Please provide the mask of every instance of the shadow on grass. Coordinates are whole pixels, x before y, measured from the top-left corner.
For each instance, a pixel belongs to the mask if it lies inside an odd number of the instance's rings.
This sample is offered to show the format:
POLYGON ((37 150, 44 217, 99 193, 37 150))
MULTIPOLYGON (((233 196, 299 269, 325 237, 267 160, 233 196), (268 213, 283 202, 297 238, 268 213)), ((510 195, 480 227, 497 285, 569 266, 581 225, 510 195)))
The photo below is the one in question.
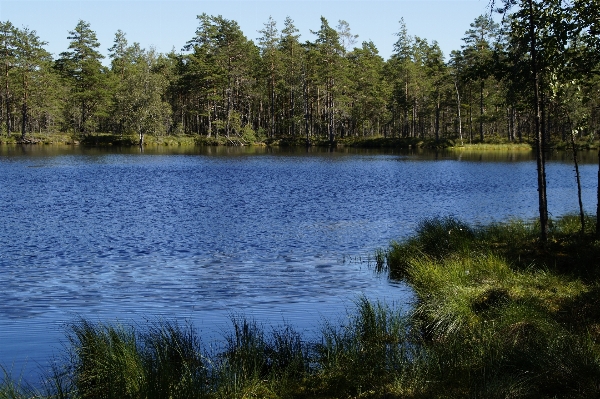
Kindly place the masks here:
POLYGON ((597 397, 600 393, 600 323, 600 291, 598 281, 598 242, 594 236, 595 222, 588 217, 586 231, 581 235, 578 218, 570 216, 554 222, 548 243, 544 245, 538 241, 538 226, 518 221, 479 227, 470 227, 454 219, 435 219, 422 222, 414 236, 403 242, 392 243, 385 255, 385 263, 381 268, 388 271, 391 277, 405 280, 415 291, 417 299, 413 309, 411 324, 419 334, 420 344, 428 353, 426 397, 597 397))

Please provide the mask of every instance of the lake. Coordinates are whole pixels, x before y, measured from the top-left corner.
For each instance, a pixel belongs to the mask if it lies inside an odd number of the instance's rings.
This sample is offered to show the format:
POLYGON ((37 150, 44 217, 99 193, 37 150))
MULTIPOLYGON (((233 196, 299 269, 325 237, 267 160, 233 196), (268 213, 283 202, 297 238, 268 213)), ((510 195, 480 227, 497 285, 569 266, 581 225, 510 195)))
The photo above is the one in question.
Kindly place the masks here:
MULTIPOLYGON (((530 152, 469 153, 442 151, 296 150, 257 148, 190 148, 182 150, 165 147, 150 149, 94 149, 46 146, 0 146, 0 203, 2 207, 0 237, 0 364, 15 375, 28 379, 46 367, 51 357, 62 353, 66 325, 82 317, 96 321, 134 323, 163 319, 193 322, 205 340, 217 340, 227 328, 231 315, 245 315, 269 326, 288 323, 307 335, 318 330, 325 320, 342 320, 346 312, 361 295, 408 308, 412 294, 401 282, 394 282, 373 272, 372 260, 375 250, 412 233, 420 220, 434 216, 456 216, 473 224, 537 216, 536 165, 530 152)), ((567 153, 554 153, 547 164, 549 210, 553 218, 578 210, 574 169, 567 153)), ((590 214, 596 210, 597 154, 588 153, 581 166, 584 206, 590 214)))

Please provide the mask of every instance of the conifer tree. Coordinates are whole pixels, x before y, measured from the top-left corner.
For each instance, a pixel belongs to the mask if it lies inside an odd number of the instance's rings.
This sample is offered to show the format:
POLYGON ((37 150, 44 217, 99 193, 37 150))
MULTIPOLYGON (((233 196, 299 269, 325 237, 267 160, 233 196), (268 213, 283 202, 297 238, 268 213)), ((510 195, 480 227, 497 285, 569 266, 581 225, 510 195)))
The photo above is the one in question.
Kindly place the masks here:
POLYGON ((100 46, 95 33, 87 22, 80 20, 74 30, 69 32, 68 40, 71 40, 68 51, 61 53, 59 58, 56 62, 56 67, 71 89, 71 103, 66 111, 72 126, 82 134, 86 134, 97 127, 97 118, 104 115, 109 97, 109 82, 107 78, 107 71, 100 61, 105 57, 97 50, 100 46))

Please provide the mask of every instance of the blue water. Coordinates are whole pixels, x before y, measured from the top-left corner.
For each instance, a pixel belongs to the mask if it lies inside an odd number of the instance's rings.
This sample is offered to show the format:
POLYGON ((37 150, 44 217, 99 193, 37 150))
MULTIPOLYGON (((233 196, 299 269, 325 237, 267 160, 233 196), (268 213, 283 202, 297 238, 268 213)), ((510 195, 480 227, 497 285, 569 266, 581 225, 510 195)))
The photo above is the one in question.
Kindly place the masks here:
MULTIPOLYGON (((43 372, 52 356, 62 353, 66 324, 82 317, 109 322, 140 323, 158 318, 192 321, 207 339, 218 339, 232 314, 244 314, 267 324, 289 323, 307 334, 316 331, 325 319, 342 318, 360 295, 409 307, 411 292, 402 284, 374 274, 370 261, 375 250, 413 232, 417 223, 425 217, 455 215, 468 222, 481 223, 515 217, 527 219, 537 216, 536 165, 529 155, 459 156, 449 153, 398 154, 363 151, 337 152, 313 151, 307 152, 231 149, 197 149, 187 153, 121 150, 54 149, 45 147, 5 148, 0 153, 0 282, 0 364, 18 376, 43 372)), ((573 166, 560 157, 547 165, 549 209, 554 217, 578 210, 573 166)), ((590 212, 596 211, 597 165, 585 164, 581 167, 585 208, 590 212)))

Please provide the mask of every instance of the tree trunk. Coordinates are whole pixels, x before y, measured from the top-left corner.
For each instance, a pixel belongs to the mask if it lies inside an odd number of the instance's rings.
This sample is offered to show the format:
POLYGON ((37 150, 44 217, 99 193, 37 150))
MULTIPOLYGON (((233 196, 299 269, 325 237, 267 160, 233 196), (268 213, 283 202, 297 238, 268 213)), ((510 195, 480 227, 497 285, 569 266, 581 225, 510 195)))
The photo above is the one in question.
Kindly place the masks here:
POLYGON ((483 95, 484 89, 484 81, 485 80, 481 79, 480 84, 480 128, 479 126, 480 140, 482 144, 484 140, 483 124, 484 104, 484 99, 483 95))
POLYGON ((271 76, 270 105, 271 121, 270 119, 271 124, 270 129, 270 137, 273 138, 275 134, 275 91, 274 86, 275 84, 274 79, 273 66, 271 66, 271 76))
POLYGON ((6 122, 7 136, 9 136, 11 131, 10 114, 10 102, 9 97, 10 99, 9 88, 9 70, 8 61, 5 65, 5 99, 6 113, 5 118, 6 116, 6 122))
POLYGON ((598 177, 597 182, 598 180, 597 197, 597 206, 596 225, 596 234, 597 238, 600 238, 600 150, 599 148, 598 155, 598 177))
POLYGON ((25 72, 23 76, 24 91, 23 95, 22 114, 22 120, 21 139, 25 141, 26 133, 27 122, 28 110, 28 81, 26 77, 26 76, 25 72))
POLYGON ((310 144, 309 133, 309 118, 308 95, 308 84, 306 80, 306 73, 304 70, 303 77, 303 94, 304 116, 304 127, 306 138, 306 144, 307 148, 310 144))
POLYGON ((548 218, 546 188, 545 159, 544 149, 545 139, 541 127, 541 109, 539 87, 539 74, 537 60, 536 36, 534 19, 533 0, 529 0, 530 24, 529 28, 530 40, 530 50, 532 74, 532 81, 534 92, 535 130, 536 132, 536 155, 539 207, 541 238, 542 243, 546 243, 548 236, 548 218))
POLYGON ((460 94, 458 88, 457 82, 455 79, 454 83, 456 91, 457 97, 457 104, 458 124, 458 130, 461 143, 461 147, 463 144, 462 130, 461 111, 461 105, 460 94))
POLYGON ((577 185, 578 193, 578 198, 580 215, 581 229, 581 235, 583 235, 585 231, 585 218, 582 201, 581 184, 577 155, 577 149, 575 141, 575 131, 571 128, 571 136, 570 134, 572 148, 573 152, 573 159, 575 168, 577 185))
POLYGON ((434 121, 435 127, 435 139, 436 143, 439 142, 439 135, 440 115, 440 103, 439 92, 436 104, 435 115, 435 123, 434 121))

